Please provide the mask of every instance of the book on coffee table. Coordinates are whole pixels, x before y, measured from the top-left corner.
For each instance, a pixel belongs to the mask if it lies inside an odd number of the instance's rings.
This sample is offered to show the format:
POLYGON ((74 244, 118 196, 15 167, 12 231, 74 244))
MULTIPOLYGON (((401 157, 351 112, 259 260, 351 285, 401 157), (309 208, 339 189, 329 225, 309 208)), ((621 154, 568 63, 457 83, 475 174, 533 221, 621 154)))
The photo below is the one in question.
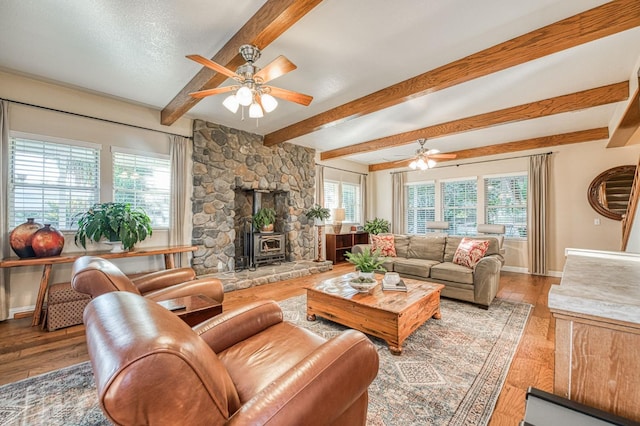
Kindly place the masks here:
POLYGON ((392 291, 402 291, 406 292, 407 291, 407 287, 404 281, 402 280, 395 284, 396 285, 392 284, 386 283, 383 278, 382 283, 382 290, 385 291, 387 290, 392 291))

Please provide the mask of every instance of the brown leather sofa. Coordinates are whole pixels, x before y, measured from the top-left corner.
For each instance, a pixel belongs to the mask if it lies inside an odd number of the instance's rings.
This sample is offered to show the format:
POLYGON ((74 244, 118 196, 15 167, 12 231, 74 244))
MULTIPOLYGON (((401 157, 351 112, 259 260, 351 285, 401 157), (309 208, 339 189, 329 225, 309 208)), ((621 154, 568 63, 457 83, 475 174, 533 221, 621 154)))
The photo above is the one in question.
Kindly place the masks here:
POLYGON ((92 300, 84 312, 88 349, 94 373, 100 403, 105 414, 116 424, 127 425, 365 425, 368 400, 368 387, 377 374, 379 361, 376 348, 364 334, 354 330, 347 330, 329 341, 309 331, 284 321, 281 309, 274 301, 255 302, 237 310, 227 312, 191 328, 162 306, 130 292, 110 292, 92 300))
POLYGON ((71 284, 75 291, 95 297, 108 292, 117 291, 125 291, 138 294, 155 301, 167 300, 179 297, 200 294, 207 296, 219 302, 223 301, 224 296, 223 287, 220 281, 215 278, 204 278, 196 279, 195 271, 191 268, 177 268, 159 271, 139 276, 132 279, 128 277, 116 266, 111 262, 103 258, 91 256, 82 256, 75 261, 72 268, 72 279, 71 284))

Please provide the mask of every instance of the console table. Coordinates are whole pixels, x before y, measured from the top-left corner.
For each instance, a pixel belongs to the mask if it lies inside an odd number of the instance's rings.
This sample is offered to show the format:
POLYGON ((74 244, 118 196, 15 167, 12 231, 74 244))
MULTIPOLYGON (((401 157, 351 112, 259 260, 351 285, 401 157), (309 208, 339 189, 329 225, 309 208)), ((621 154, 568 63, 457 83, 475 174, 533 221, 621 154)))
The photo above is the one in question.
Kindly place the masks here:
POLYGON ((73 263, 78 258, 85 255, 98 256, 106 259, 136 257, 145 256, 164 255, 165 264, 165 268, 170 269, 175 268, 174 254, 193 251, 197 250, 197 246, 176 246, 170 247, 166 247, 157 247, 143 248, 117 253, 106 251, 83 252, 64 254, 59 256, 36 258, 22 258, 12 257, 0 260, 0 268, 9 268, 25 266, 43 266, 43 271, 41 279, 32 321, 32 326, 38 325, 41 321, 43 305, 49 282, 52 266, 55 264, 73 263))
POLYGON ((565 267, 560 285, 554 285, 549 292, 548 305, 555 320, 555 359, 554 394, 635 421, 640 421, 640 333, 640 287, 637 282, 640 275, 640 255, 628 253, 567 249, 565 267))

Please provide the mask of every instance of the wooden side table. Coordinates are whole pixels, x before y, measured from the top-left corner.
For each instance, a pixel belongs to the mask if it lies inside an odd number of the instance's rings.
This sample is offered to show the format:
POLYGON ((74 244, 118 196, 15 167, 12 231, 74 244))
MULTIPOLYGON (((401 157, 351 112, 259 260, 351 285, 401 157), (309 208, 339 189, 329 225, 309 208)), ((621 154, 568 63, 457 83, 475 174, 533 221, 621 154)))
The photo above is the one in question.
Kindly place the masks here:
POLYGON ((180 318, 190 326, 194 326, 204 321, 222 313, 222 304, 206 296, 200 294, 198 295, 186 296, 158 302, 160 305, 173 312, 180 318))

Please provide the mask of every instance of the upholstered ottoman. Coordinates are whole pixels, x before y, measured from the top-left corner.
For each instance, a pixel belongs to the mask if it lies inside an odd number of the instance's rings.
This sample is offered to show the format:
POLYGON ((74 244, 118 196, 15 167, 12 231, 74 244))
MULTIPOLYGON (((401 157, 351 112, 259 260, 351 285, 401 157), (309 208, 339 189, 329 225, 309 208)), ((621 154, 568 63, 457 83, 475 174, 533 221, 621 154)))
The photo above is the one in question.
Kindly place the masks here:
POLYGON ((72 288, 70 283, 62 283, 60 284, 54 284, 49 287, 46 314, 46 318, 45 327, 50 331, 65 327, 82 324, 84 309, 91 299, 90 296, 77 292, 72 288))

